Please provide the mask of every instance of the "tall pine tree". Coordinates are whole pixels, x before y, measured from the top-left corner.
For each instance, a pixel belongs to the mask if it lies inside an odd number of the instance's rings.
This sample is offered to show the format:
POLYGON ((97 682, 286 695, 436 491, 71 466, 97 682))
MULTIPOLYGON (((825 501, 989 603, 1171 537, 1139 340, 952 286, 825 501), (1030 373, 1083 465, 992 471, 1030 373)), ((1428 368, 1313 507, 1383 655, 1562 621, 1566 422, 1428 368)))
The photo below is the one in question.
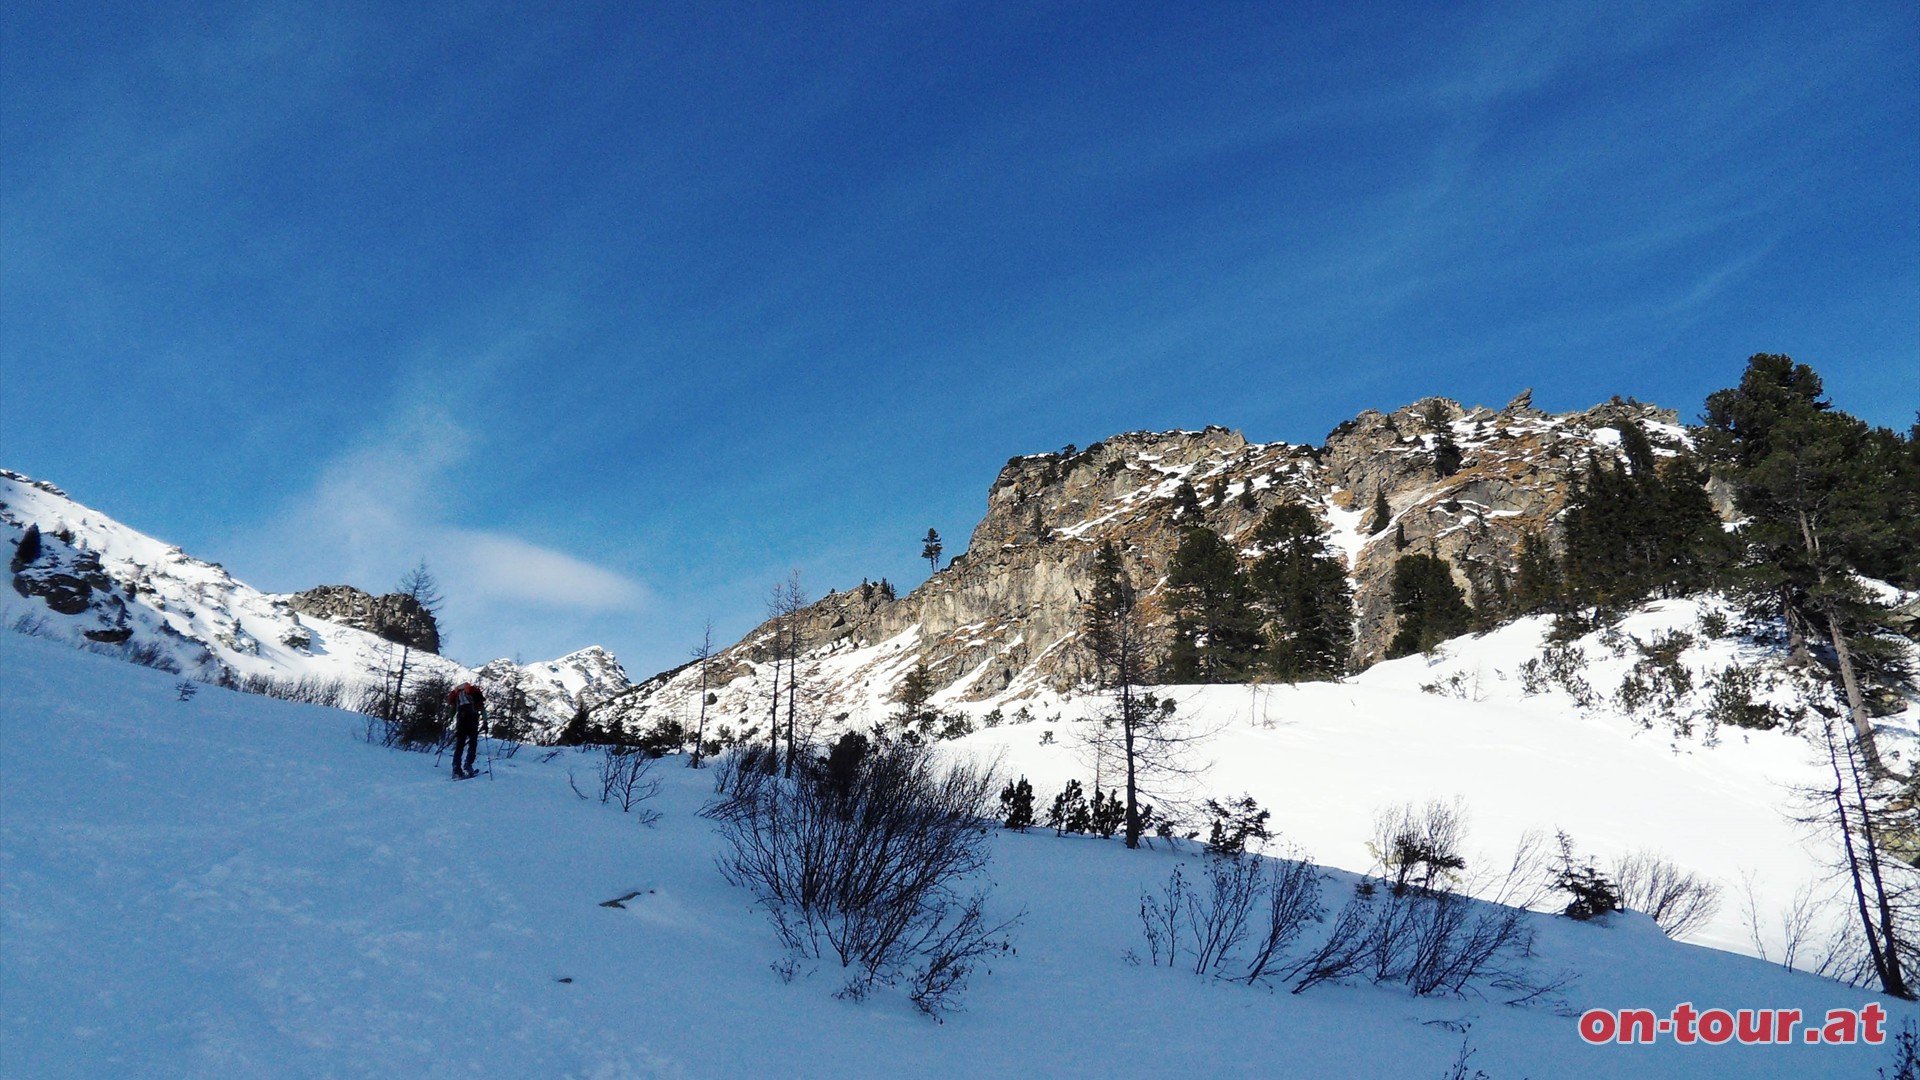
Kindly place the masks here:
POLYGON ((1233 546, 1207 527, 1190 528, 1169 562, 1166 591, 1173 616, 1173 635, 1166 666, 1168 681, 1190 683, 1223 683, 1243 680, 1251 670, 1260 643, 1258 618, 1252 608, 1247 581, 1233 546))
POLYGON ((1258 552, 1250 571, 1253 595, 1265 622, 1264 671, 1287 681, 1337 677, 1347 670, 1353 639, 1353 616, 1351 591, 1343 559, 1331 550, 1317 521, 1305 505, 1288 500, 1271 508, 1251 535, 1258 552))
POLYGON ((1395 563, 1392 584, 1393 608, 1399 620, 1397 631, 1385 654, 1390 658, 1428 651, 1445 640, 1467 632, 1472 623, 1473 615, 1445 560, 1437 555, 1415 554, 1403 556, 1395 563))
POLYGON ((1810 663, 1809 637, 1829 645, 1857 738, 1872 772, 1884 772, 1875 748, 1861 681, 1876 666, 1892 663, 1872 634, 1885 623, 1886 610, 1857 584, 1854 573, 1878 576, 1907 587, 1920 578, 1920 472, 1911 443, 1889 430, 1875 429, 1831 407, 1814 370, 1780 354, 1753 355, 1739 385, 1708 396, 1704 444, 1716 469, 1732 483, 1736 507, 1746 516, 1738 535, 1745 549, 1734 582, 1752 606, 1778 615, 1784 621, 1796 658, 1810 663))

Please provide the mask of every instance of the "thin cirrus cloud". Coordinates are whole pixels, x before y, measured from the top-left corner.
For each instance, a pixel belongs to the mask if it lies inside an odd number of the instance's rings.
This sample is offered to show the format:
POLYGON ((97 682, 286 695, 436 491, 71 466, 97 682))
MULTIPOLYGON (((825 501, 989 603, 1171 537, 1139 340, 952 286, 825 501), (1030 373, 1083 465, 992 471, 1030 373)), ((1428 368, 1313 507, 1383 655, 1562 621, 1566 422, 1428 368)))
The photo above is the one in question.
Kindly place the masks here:
MULTIPOLYGON (((455 474, 473 452, 473 438, 442 408, 417 408, 404 411, 359 445, 324 465, 310 490, 297 498, 266 532, 277 578, 303 586, 341 579, 377 593, 423 558, 438 580, 456 626, 509 628, 527 618, 554 623, 562 635, 567 615, 586 617, 644 608, 651 593, 641 582, 573 554, 501 531, 466 527, 451 518, 467 503, 455 474)), ((488 641, 486 630, 462 635, 470 644, 504 655, 522 646, 517 640, 488 641)))

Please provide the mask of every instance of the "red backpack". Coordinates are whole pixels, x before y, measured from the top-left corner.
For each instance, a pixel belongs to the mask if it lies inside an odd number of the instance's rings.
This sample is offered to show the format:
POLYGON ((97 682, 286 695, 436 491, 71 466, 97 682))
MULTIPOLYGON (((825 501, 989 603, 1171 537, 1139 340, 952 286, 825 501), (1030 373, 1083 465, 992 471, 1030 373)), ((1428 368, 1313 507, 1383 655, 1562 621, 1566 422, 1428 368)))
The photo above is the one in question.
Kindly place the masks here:
POLYGON ((462 684, 451 691, 448 696, 448 701, 456 710, 460 709, 471 708, 477 711, 483 707, 484 695, 480 688, 469 682, 462 684))

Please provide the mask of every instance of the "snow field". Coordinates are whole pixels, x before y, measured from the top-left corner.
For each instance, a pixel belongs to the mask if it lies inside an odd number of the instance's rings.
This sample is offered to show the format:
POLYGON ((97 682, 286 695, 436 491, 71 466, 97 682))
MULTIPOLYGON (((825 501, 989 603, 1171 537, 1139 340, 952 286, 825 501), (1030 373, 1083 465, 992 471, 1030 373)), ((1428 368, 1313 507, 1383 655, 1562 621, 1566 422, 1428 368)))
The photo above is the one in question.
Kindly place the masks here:
MULTIPOLYGON (((831 969, 783 982, 768 966, 783 955, 761 913, 714 868, 719 840, 695 811, 711 794, 711 775, 661 761, 657 827, 571 794, 567 769, 589 785, 592 755, 525 750, 478 780, 453 784, 431 758, 357 743, 358 722, 346 714, 205 688, 189 702, 176 701, 173 677, 11 634, 0 635, 0 945, 0 1051, 7 1076, 565 1076, 570 1077, 1441 1076, 1462 1038, 1440 1022, 1470 1024, 1475 1066, 1495 1077, 1800 1077, 1869 1075, 1888 1053, 1869 1047, 1586 1047, 1563 1012, 1474 1001, 1414 999, 1395 987, 1327 986, 1294 997, 1127 962, 1143 949, 1137 899, 1191 852, 1127 851, 1115 842, 994 831, 995 912, 1026 911, 1013 956, 976 975, 962 1011, 936 1025, 884 990, 862 1004, 836 1000, 831 969), (636 890, 624 910, 599 906, 636 890)), ((1625 916, 1604 927, 1539 918, 1539 965, 1581 972, 1567 1006, 1855 1008, 1873 996, 1736 955, 1668 942, 1641 918, 1625 916)), ((1334 873, 1324 896, 1337 906, 1351 881, 1334 873)), ((1911 1004, 1884 1002, 1896 1017, 1914 1015, 1911 1004)))

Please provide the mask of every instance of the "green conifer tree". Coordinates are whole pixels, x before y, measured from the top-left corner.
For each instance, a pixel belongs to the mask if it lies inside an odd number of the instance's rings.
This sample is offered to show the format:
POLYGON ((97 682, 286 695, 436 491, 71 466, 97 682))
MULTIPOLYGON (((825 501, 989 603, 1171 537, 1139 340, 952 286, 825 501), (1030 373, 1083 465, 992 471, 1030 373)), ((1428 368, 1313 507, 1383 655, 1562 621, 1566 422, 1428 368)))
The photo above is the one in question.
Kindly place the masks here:
POLYGON ((1166 666, 1168 681, 1187 683, 1219 683, 1239 681, 1251 670, 1259 644, 1258 618, 1252 608, 1247 581, 1232 545, 1208 528, 1191 527, 1169 562, 1167 581, 1168 602, 1173 615, 1173 635, 1166 666))
POLYGON ((1446 640, 1467 632, 1473 622, 1473 613, 1456 583, 1446 560, 1436 555, 1414 554, 1404 556, 1395 563, 1392 586, 1393 607, 1399 619, 1398 629, 1387 650, 1387 656, 1391 658, 1427 651, 1446 640))
POLYGON ((1920 576, 1920 474, 1911 444, 1887 429, 1876 429, 1832 408, 1813 369, 1779 354, 1752 356, 1739 385, 1708 396, 1704 445, 1716 469, 1733 484, 1735 505, 1746 519, 1738 534, 1744 549, 1733 583, 1754 608, 1769 610, 1784 620, 1796 658, 1810 663, 1809 636, 1829 644, 1855 731, 1871 771, 1882 772, 1865 703, 1864 680, 1883 659, 1874 631, 1885 624, 1886 608, 1862 590, 1853 575, 1859 572, 1910 587, 1920 576))
POLYGON ((1293 500, 1272 506, 1252 534, 1252 544, 1260 551, 1249 572, 1257 607, 1265 620, 1264 670, 1275 677, 1291 681, 1337 677, 1346 671, 1352 646, 1352 596, 1343 559, 1332 551, 1318 522, 1307 507, 1293 500))
POLYGON ((1391 521, 1392 513, 1390 506, 1385 496, 1383 488, 1377 488, 1368 529, 1370 535, 1377 535, 1385 530, 1391 521))

